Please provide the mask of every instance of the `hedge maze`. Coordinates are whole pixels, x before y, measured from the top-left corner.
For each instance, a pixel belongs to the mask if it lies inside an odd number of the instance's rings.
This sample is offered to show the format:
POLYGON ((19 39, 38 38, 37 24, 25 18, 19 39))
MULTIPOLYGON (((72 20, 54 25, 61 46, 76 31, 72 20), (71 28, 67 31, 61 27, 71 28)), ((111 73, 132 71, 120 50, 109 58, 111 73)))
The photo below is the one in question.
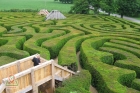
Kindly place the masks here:
MULTIPOLYGON (((1 12, 0 15, 0 65, 3 65, 13 61, 36 53, 40 53, 43 58, 49 59, 53 59, 58 57, 58 64, 65 66, 74 71, 77 71, 78 67, 78 61, 76 53, 80 51, 80 62, 83 68, 89 71, 92 76, 92 80, 91 84, 96 87, 99 93, 140 93, 140 24, 135 23, 131 22, 115 17, 111 17, 103 15, 97 16, 93 15, 65 14, 67 18, 64 20, 51 20, 45 21, 45 16, 40 16, 34 13, 19 13, 6 12, 8 13, 1 12)), ((90 84, 85 82, 81 79, 80 79, 83 85, 78 85, 83 88, 81 88, 78 93, 83 93, 88 92, 87 86, 90 84)), ((76 86, 76 82, 80 81, 72 81, 71 85, 76 86)), ((71 89, 71 87, 66 86, 65 91, 66 93, 67 89, 71 89)), ((90 79, 90 75, 89 75, 83 79, 90 79)), ((64 91, 61 88, 56 91, 64 91)), ((71 90, 75 89, 73 86, 71 90)))

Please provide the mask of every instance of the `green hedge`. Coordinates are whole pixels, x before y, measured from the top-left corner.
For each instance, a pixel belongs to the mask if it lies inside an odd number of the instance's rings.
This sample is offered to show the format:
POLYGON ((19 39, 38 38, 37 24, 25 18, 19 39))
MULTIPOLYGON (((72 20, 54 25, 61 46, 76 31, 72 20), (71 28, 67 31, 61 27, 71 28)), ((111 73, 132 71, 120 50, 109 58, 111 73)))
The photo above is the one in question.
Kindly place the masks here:
POLYGON ((81 71, 81 72, 66 80, 62 83, 62 86, 64 87, 60 87, 55 90, 55 93, 90 93, 89 90, 90 85, 91 81, 91 76, 89 72, 90 71, 84 70, 81 71))
POLYGON ((7 64, 11 62, 13 62, 17 60, 17 59, 9 57, 8 56, 8 55, 4 56, 0 56, 0 66, 7 64))
POLYGON ((7 29, 1 26, 0 27, 0 36, 3 36, 1 35, 7 32, 7 29))
POLYGON ((136 79, 134 80, 133 81, 131 86, 133 86, 131 87, 140 91, 140 79, 136 79))
POLYGON ((71 31, 71 32, 63 36, 58 37, 50 40, 46 40, 48 41, 42 43, 42 47, 46 48, 50 51, 51 57, 52 58, 56 58, 57 57, 59 52, 63 46, 64 46, 67 41, 75 37, 82 35, 84 35, 84 33, 78 30, 76 30, 71 27, 67 27, 67 29, 71 31))
POLYGON ((0 38, 0 46, 4 45, 9 41, 5 39, 3 39, 5 38, 0 38))
MULTIPOLYGON (((131 84, 132 80, 134 80, 136 78, 136 74, 135 71, 128 70, 120 68, 114 66, 108 65, 102 62, 101 58, 104 56, 106 56, 106 54, 105 52, 101 52, 94 49, 98 49, 101 45, 102 46, 104 42, 108 41, 108 39, 106 38, 96 38, 88 40, 87 40, 82 43, 81 50, 81 55, 82 65, 84 68, 89 70, 92 75, 93 80, 92 85, 93 83, 95 87, 96 86, 99 93, 125 93, 130 89, 122 85, 124 85, 131 84)), ((136 90, 132 89, 131 92, 134 93, 135 93, 136 90)), ((103 61, 108 61, 110 62, 112 60, 106 60, 106 59, 103 61)))
POLYGON ((7 33, 19 33, 23 32, 23 28, 22 30, 21 25, 15 25, 17 26, 12 26, 10 31, 7 33))
POLYGON ((108 47, 110 47, 120 49, 131 53, 135 55, 139 58, 140 58, 140 50, 135 48, 123 45, 110 42, 106 42, 106 44, 105 42, 103 46, 108 47))
POLYGON ((40 47, 42 43, 44 41, 49 40, 47 39, 52 39, 52 38, 60 36, 66 33, 64 32, 60 32, 56 30, 57 31, 55 31, 52 33, 47 34, 41 33, 34 33, 32 38, 31 38, 27 41, 24 43, 24 45, 23 49, 29 52, 31 55, 34 54, 38 53, 43 57, 47 59, 50 59, 50 53, 47 49, 40 47), (39 44, 40 46, 38 46, 39 44), (39 38, 36 38, 37 37, 39 38))
POLYGON ((29 56, 29 53, 25 51, 17 49, 20 48, 21 48, 22 45, 26 39, 26 38, 22 36, 17 36, 19 37, 4 37, 4 39, 6 39, 8 41, 5 45, 1 46, 0 51, 0 56, 8 56, 14 58, 19 59, 29 56), (22 43, 19 43, 20 42, 22 43))
POLYGON ((78 67, 78 61, 76 53, 77 55, 76 51, 77 53, 80 49, 81 43, 86 39, 94 37, 95 36, 89 35, 87 36, 79 36, 72 39, 67 42, 63 47, 59 53, 58 58, 58 63, 63 66, 68 66, 68 70, 69 69, 73 71, 77 71, 78 67))
POLYGON ((125 41, 114 39, 112 40, 110 40, 110 42, 123 45, 128 46, 133 48, 140 49, 139 45, 140 46, 140 45, 136 44, 134 41, 133 44, 131 40, 133 39, 130 39, 130 41, 125 41))

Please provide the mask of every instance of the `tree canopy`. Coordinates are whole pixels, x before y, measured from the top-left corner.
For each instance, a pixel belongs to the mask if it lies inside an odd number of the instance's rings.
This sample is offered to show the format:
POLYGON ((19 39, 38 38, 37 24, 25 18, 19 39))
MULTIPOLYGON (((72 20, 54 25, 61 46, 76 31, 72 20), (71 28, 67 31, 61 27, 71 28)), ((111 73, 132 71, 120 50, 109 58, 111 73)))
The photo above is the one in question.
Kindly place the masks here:
POLYGON ((75 0, 74 2, 74 6, 71 8, 70 13, 81 14, 88 14, 89 12, 89 4, 88 0, 75 0))
POLYGON ((120 14, 123 19, 124 14, 125 15, 130 16, 138 16, 140 13, 140 1, 138 0, 74 0, 74 6, 71 8, 70 13, 74 13, 87 14, 89 11, 89 5, 91 5, 95 8, 93 10, 95 14, 98 14, 99 13, 99 9, 100 9, 106 12, 110 15, 112 13, 116 13, 120 14))

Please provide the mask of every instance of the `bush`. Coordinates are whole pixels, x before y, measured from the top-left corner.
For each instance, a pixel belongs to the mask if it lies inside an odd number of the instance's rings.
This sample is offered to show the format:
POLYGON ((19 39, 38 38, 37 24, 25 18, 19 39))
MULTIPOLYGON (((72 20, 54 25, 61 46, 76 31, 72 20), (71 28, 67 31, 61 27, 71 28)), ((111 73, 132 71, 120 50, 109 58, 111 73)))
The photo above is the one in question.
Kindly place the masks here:
POLYGON ((67 41, 75 37, 82 35, 84 35, 84 33, 78 30, 72 30, 74 29, 70 27, 68 28, 67 26, 67 30, 68 29, 73 32, 67 34, 63 36, 58 37, 47 41, 48 42, 43 42, 42 47, 46 48, 50 51, 51 57, 52 58, 56 58, 57 57, 59 52, 63 46, 64 46, 67 41))
POLYGON ((5 28, 0 26, 0 36, 3 36, 1 35, 7 32, 7 28, 6 30, 5 28))
POLYGON ((81 43, 86 39, 94 37, 92 35, 90 36, 79 36, 72 39, 67 42, 63 47, 59 53, 58 58, 58 63, 63 66, 68 66, 68 70, 69 69, 73 71, 77 71, 78 67, 78 61, 76 53, 77 52, 80 50, 81 43))
POLYGON ((62 85, 64 87, 60 87, 56 89, 55 93, 90 93, 89 90, 90 85, 91 81, 91 77, 90 73, 86 70, 82 70, 81 72, 68 79, 64 81, 62 85))
POLYGON ((28 52, 17 49, 17 47, 20 48, 22 43, 23 43, 25 39, 25 37, 20 36, 16 37, 9 37, 5 38, 7 37, 3 38, 6 39, 8 42, 5 44, 7 45, 1 46, 0 51, 0 55, 3 56, 8 56, 14 58, 19 59, 29 56, 29 53, 28 52), (21 43, 19 43, 20 41, 21 43), (20 44, 17 44, 18 43, 20 44))
POLYGON ((40 47, 42 43, 43 42, 49 39, 51 39, 55 37, 57 37, 66 33, 62 32, 60 33, 59 31, 55 31, 52 33, 47 34, 41 33, 33 33, 33 36, 35 36, 29 39, 29 40, 24 43, 24 50, 28 51, 31 55, 38 53, 44 58, 48 59, 49 61, 50 57, 50 52, 48 51, 49 50, 41 47, 40 47), (35 38, 38 37, 40 38, 35 38))
POLYGON ((131 86, 133 86, 131 87, 140 91, 140 79, 136 79, 134 80, 133 81, 131 86))
MULTIPOLYGON (((131 83, 134 78, 136 77, 136 73, 133 71, 120 68, 109 65, 106 64, 102 62, 101 58, 107 54, 104 52, 98 51, 94 49, 98 49, 101 45, 102 46, 104 42, 108 41, 109 37, 107 38, 103 37, 105 38, 96 38, 87 40, 82 43, 81 49, 81 53, 80 57, 82 61, 82 65, 84 68, 89 70, 92 76, 93 80, 92 85, 93 83, 95 87, 96 86, 99 93, 127 93, 125 92, 129 89, 121 84, 127 85, 131 83), (111 78, 111 82, 110 80, 111 78)), ((108 62, 105 58, 106 62, 108 63, 108 62)), ((136 90, 132 90, 130 91, 134 91, 136 90)), ((111 60, 107 60, 109 61, 111 60)))

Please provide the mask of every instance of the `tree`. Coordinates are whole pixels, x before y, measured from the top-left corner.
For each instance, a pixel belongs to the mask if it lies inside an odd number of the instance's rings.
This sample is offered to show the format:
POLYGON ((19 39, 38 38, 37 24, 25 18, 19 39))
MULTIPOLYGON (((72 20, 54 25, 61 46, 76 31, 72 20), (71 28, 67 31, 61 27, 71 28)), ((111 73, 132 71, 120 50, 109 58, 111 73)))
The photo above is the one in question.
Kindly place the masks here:
POLYGON ((74 6, 72 6, 70 12, 69 13, 82 14, 88 14, 89 12, 89 4, 88 0, 75 0, 74 2, 74 6))
POLYGON ((101 4, 103 0, 88 0, 91 6, 92 5, 94 8, 94 12, 95 14, 99 14, 99 9, 101 8, 101 4))
POLYGON ((116 11, 116 7, 115 0, 102 0, 100 4, 102 10, 108 13, 109 16, 110 14, 115 12, 116 11))
POLYGON ((73 3, 73 0, 59 0, 60 2, 65 3, 73 3))
POLYGON ((117 13, 121 15, 121 17, 122 19, 124 15, 133 16, 137 14, 139 9, 140 5, 138 0, 117 0, 116 5, 117 3, 117 9, 118 7, 117 12, 117 13))

